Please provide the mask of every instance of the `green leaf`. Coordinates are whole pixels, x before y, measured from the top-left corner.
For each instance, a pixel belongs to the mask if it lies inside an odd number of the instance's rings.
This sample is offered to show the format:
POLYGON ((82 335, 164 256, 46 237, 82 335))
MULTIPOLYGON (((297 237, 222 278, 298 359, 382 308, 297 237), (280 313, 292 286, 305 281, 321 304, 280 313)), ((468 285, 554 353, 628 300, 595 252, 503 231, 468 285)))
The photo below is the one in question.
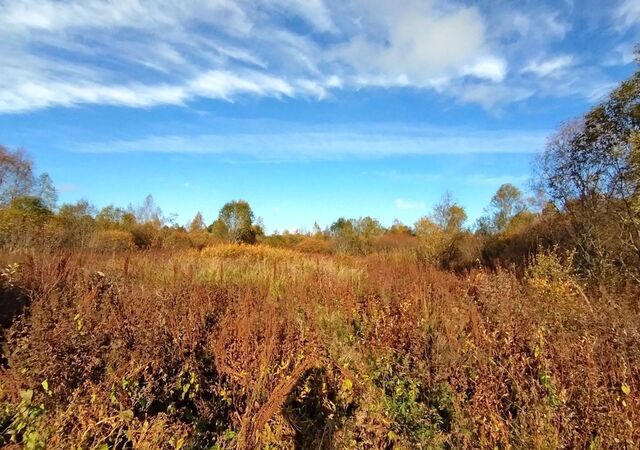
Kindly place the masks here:
POLYGON ((50 391, 48 379, 44 379, 46 380, 42 381, 41 385, 43 389, 47 395, 51 396, 51 391, 50 391))
POLYGON ((115 404, 116 403, 118 403, 118 399, 115 390, 115 386, 112 386, 112 388, 110 394, 110 401, 115 404))
POLYGON ((20 396, 23 401, 27 403, 31 403, 33 396, 33 390, 31 389, 27 389, 29 390, 21 390, 20 392, 20 396))
POLYGON ((236 431, 232 430, 226 430, 223 434, 223 439, 227 441, 229 441, 236 437, 237 434, 236 431))
POLYGON ((631 393, 631 389, 629 385, 625 383, 624 382, 621 386, 621 388, 622 392, 626 395, 628 395, 631 393))
POLYGON ((181 399, 184 399, 185 397, 185 396, 189 390, 191 385, 189 384, 191 383, 186 383, 182 386, 182 390, 181 399))
POLYGON ((77 331, 81 331, 83 327, 83 320, 80 314, 78 313, 73 318, 76 325, 76 327, 77 331))

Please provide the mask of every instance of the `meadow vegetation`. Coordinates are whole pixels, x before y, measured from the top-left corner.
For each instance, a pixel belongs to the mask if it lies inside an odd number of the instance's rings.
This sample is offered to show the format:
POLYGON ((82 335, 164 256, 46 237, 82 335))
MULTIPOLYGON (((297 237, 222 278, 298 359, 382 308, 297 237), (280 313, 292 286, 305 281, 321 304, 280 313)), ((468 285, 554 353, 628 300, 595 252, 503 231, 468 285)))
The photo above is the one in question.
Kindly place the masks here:
POLYGON ((50 178, 36 175, 26 153, 0 147, 0 322, 3 329, 0 377, 0 443, 8 448, 45 449, 108 449, 447 448, 637 448, 640 444, 640 146, 640 73, 636 73, 581 119, 568 123, 551 139, 537 166, 536 188, 530 198, 514 185, 502 185, 477 223, 468 227, 466 211, 447 193, 429 215, 410 226, 397 222, 387 228, 371 217, 339 219, 326 229, 266 234, 245 200, 224 204, 216 220, 207 227, 200 212, 184 227, 165 217, 149 195, 140 206, 95 208, 86 201, 58 206, 50 178))

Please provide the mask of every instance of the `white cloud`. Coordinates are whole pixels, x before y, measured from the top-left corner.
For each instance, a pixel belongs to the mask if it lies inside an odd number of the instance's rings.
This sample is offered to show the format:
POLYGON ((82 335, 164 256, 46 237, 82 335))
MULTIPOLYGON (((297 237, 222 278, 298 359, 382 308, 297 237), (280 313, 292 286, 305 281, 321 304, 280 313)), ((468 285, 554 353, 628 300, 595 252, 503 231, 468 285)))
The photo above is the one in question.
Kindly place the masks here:
POLYGON ((484 131, 462 130, 455 128, 411 128, 380 124, 366 128, 344 131, 327 126, 305 129, 296 128, 295 125, 280 124, 279 128, 269 132, 236 132, 228 134, 174 135, 151 136, 140 139, 75 144, 71 148, 79 152, 111 153, 118 152, 185 153, 215 154, 230 158, 251 159, 266 161, 335 160, 347 158, 375 158, 411 155, 485 153, 534 153, 543 149, 549 131, 527 132, 498 130, 484 131))
MULTIPOLYGON (((490 109, 505 103, 520 101, 545 90, 538 79, 523 77, 523 73, 567 78, 566 69, 576 62, 569 54, 526 62, 527 54, 549 54, 550 42, 564 39, 571 27, 560 9, 538 6, 518 7, 498 2, 495 6, 479 4, 471 6, 440 0, 404 0, 400 6, 392 0, 123 0, 0 0, 0 113, 29 111, 41 108, 85 104, 103 104, 143 107, 165 104, 186 105, 197 97, 232 101, 240 96, 297 97, 327 98, 336 90, 375 87, 418 88, 463 102, 475 103, 490 109), (524 71, 514 71, 512 67, 524 67, 524 71)), ((616 10, 622 23, 631 25, 640 16, 636 2, 622 1, 616 10)))
POLYGON ((528 3, 525 8, 518 9, 514 8, 514 3, 496 1, 488 4, 495 7, 493 25, 489 32, 497 37, 509 39, 513 45, 525 51, 529 51, 540 46, 544 46, 549 43, 562 40, 571 31, 572 25, 567 19, 577 15, 571 8, 562 15, 562 5, 554 4, 551 10, 544 2, 528 3))
POLYGON ((614 14, 614 18, 619 27, 626 28, 624 29, 640 24, 640 3, 636 0, 621 0, 615 9, 614 14))
MULTIPOLYGON (((18 112, 53 106, 67 106, 90 103, 146 107, 162 104, 180 104, 197 97, 231 100, 234 96, 247 94, 264 96, 323 95, 321 81, 316 81, 313 90, 303 77, 296 77, 296 81, 284 80, 286 74, 263 70, 268 64, 247 43, 256 24, 257 9, 229 0, 191 0, 177 3, 164 0, 106 2, 97 0, 75 1, 51 1, 19 0, 8 2, 0 1, 0 57, 6 62, 0 75, 0 112, 18 112), (206 26, 215 32, 207 34, 198 30, 206 26)), ((283 52, 303 46, 294 39, 278 44, 283 52)), ((263 31, 260 41, 277 39, 263 31)))
POLYGON ((556 98, 574 96, 585 99, 590 102, 594 102, 601 101, 604 97, 610 93, 617 83, 608 77, 603 75, 596 68, 576 67, 571 70, 571 76, 563 77, 558 76, 554 77, 543 77, 539 79, 538 88, 538 94, 556 98))
POLYGON ((257 95, 263 95, 267 94, 279 96, 283 95, 290 96, 294 94, 294 87, 285 80, 275 77, 255 72, 248 72, 244 74, 236 74, 223 71, 212 71, 203 74, 188 84, 188 91, 192 94, 203 97, 229 99, 239 94, 247 93, 257 95))
POLYGON ((483 83, 481 84, 473 84, 457 87, 457 96, 462 102, 476 103, 481 105, 487 109, 494 109, 497 105, 525 100, 535 94, 534 89, 515 86, 494 85, 483 83))
POLYGON ((322 97, 326 95, 326 88, 319 82, 312 82, 308 80, 297 80, 292 84, 282 79, 253 71, 245 71, 239 74, 223 71, 212 71, 204 73, 182 85, 161 84, 157 85, 136 84, 126 85, 102 85, 92 82, 75 83, 47 81, 29 81, 16 84, 12 90, 0 90, 0 112, 19 112, 51 106, 70 106, 89 103, 94 104, 121 105, 133 107, 147 107, 170 104, 179 105, 198 97, 215 99, 230 100, 239 95, 245 94, 277 97, 299 95, 307 95, 315 97, 322 97))
POLYGON ((224 21, 226 31, 236 34, 245 34, 251 31, 251 24, 239 3, 228 0, 193 0, 177 3, 170 0, 123 0, 114 2, 101 0, 11 0, 0 3, 0 21, 4 29, 14 33, 47 32, 69 31, 79 29, 94 29, 107 30, 116 28, 147 29, 163 30, 169 34, 173 31, 168 27, 197 17, 201 22, 220 25, 224 21))
POLYGON ((561 55, 547 59, 540 59, 531 61, 522 69, 523 73, 531 73, 541 77, 552 76, 569 68, 575 63, 575 58, 571 55, 561 55))
POLYGON ((91 103, 117 105, 125 105, 135 107, 146 107, 161 104, 181 104, 187 97, 187 93, 183 88, 164 85, 155 86, 141 85, 119 86, 100 85, 93 83, 74 84, 63 82, 28 82, 17 84, 11 91, 5 90, 0 90, 0 111, 7 112, 19 112, 51 106, 70 106, 83 103, 91 103))
POLYGON ((338 47, 332 54, 333 58, 341 63, 354 69, 357 83, 368 85, 433 87, 453 78, 468 76, 499 81, 503 79, 506 69, 506 62, 494 53, 486 37, 486 24, 479 11, 473 7, 444 7, 437 2, 405 1, 400 9, 394 2, 365 2, 360 9, 359 28, 346 44, 338 47))
POLYGON ((398 209, 407 210, 421 210, 425 208, 425 204, 424 202, 408 200, 402 198, 398 198, 394 200, 394 204, 398 209))
POLYGON ((634 52, 635 42, 624 42, 626 43, 619 44, 614 47, 603 61, 603 66, 611 66, 626 65, 634 62, 635 57, 634 52))
POLYGON ((322 0, 279 0, 281 1, 269 2, 265 2, 268 4, 273 4, 285 11, 290 10, 294 11, 315 27, 316 30, 323 32, 336 32, 337 30, 335 25, 331 17, 329 10, 322 0))
POLYGON ((489 57, 485 59, 477 61, 475 64, 463 69, 463 73, 492 81, 497 82, 502 81, 505 77, 507 69, 507 63, 502 59, 494 57, 489 57))
POLYGON ((591 101, 594 102, 602 101, 617 85, 617 83, 605 82, 601 84, 596 84, 588 86, 585 86, 588 90, 582 94, 591 101))

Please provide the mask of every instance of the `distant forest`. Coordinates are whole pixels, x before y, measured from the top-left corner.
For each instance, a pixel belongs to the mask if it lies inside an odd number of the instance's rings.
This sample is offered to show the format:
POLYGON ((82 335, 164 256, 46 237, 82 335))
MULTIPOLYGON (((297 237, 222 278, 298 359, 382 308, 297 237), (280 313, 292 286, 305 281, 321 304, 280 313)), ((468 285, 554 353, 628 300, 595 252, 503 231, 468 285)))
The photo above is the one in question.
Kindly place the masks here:
POLYGON ((536 162, 530 197, 511 184, 502 185, 494 195, 483 217, 468 225, 465 209, 447 192, 431 213, 412 224, 395 223, 387 228, 373 217, 340 218, 323 230, 316 225, 311 232, 264 234, 262 221, 256 219, 247 201, 231 201, 220 209, 218 219, 210 224, 205 224, 199 212, 187 226, 182 226, 165 217, 149 195, 140 206, 124 208, 111 205, 97 211, 87 200, 58 206, 52 181, 47 174, 36 175, 26 151, 0 147, 0 246, 6 249, 31 248, 76 248, 107 252, 130 250, 202 248, 224 242, 268 245, 313 253, 365 254, 411 249, 426 261, 442 268, 460 270, 474 266, 515 265, 520 268, 540 249, 556 249, 573 254, 572 262, 585 278, 616 284, 625 281, 640 282, 640 102, 640 73, 636 73, 619 86, 604 100, 581 117, 569 120, 551 137, 536 162))

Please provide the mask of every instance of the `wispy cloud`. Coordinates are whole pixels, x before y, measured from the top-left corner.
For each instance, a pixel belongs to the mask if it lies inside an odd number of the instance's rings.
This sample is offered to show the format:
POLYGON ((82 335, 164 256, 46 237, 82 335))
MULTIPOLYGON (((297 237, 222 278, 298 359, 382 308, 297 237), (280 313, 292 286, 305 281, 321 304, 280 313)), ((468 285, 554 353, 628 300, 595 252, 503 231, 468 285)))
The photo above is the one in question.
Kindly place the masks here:
POLYGON ((424 2, 409 0, 400 8, 392 2, 354 2, 360 25, 346 43, 333 50, 334 58, 354 68, 359 75, 358 80, 362 84, 405 85, 429 86, 440 85, 453 78, 468 76, 500 82, 505 76, 507 64, 493 49, 487 40, 485 20, 478 9, 473 7, 445 7, 434 2, 424 2))
POLYGON ((257 96, 286 97, 306 95, 316 97, 326 96, 326 88, 319 82, 312 82, 308 80, 295 80, 293 84, 282 79, 251 71, 236 73, 221 71, 209 71, 181 85, 157 84, 102 85, 91 82, 81 83, 38 81, 27 81, 16 84, 11 91, 0 91, 0 112, 18 112, 53 106, 71 106, 84 103, 114 105, 123 105, 133 107, 149 107, 157 105, 180 105, 195 98, 204 98, 230 100, 239 95, 247 94, 257 96))
POLYGON ((325 126, 308 129, 291 127, 293 131, 249 132, 191 135, 169 135, 151 136, 139 139, 73 144, 72 149, 78 152, 111 153, 138 152, 161 153, 193 153, 223 155, 233 158, 248 158, 265 161, 318 160, 333 160, 351 157, 369 158, 433 154, 500 153, 533 153, 542 150, 548 134, 547 129, 538 132, 509 130, 463 130, 445 127, 439 128, 428 127, 420 128, 387 126, 382 125, 346 131, 325 126))
POLYGON ((401 198, 394 199, 394 204, 398 209, 405 210, 421 210, 425 208, 425 203, 420 201, 414 201, 401 198))
POLYGON ((627 42, 616 45, 610 52, 603 60, 602 64, 605 66, 613 66, 626 65, 634 62, 634 48, 637 43, 632 40, 627 42))
POLYGON ((614 16, 620 28, 627 29, 640 23, 640 3, 634 0, 621 0, 618 4, 614 11, 614 16))
POLYGON ((531 61, 523 68, 523 73, 531 73, 543 77, 557 75, 570 67, 575 63, 575 59, 573 55, 559 55, 554 57, 546 59, 539 59, 531 61))
MULTIPOLYGON (((571 31, 567 6, 552 8, 547 5, 508 6, 504 4, 471 6, 436 0, 406 0, 400 7, 393 1, 352 0, 132 0, 121 1, 87 0, 0 0, 0 113, 15 113, 56 106, 103 104, 145 108, 163 104, 186 105, 194 99, 206 98, 230 101, 242 96, 326 98, 338 90, 376 87, 425 89, 458 101, 493 108, 501 104, 522 101, 538 93, 551 94, 538 78, 559 74, 575 60, 570 56, 551 52, 552 44, 563 39, 571 31), (532 53, 549 55, 543 60, 526 61, 532 53)), ((639 23, 640 12, 634 1, 622 0, 613 15, 628 29, 639 23)), ((581 80, 592 74, 581 72, 581 80)))

